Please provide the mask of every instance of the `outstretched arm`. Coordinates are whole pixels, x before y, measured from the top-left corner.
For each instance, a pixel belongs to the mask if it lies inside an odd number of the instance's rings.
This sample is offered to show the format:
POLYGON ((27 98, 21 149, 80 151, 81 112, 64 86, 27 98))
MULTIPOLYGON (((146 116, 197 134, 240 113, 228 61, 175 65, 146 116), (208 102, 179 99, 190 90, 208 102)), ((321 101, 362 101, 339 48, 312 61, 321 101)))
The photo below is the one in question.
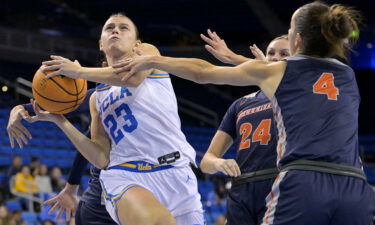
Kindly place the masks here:
POLYGON ((286 66, 286 62, 278 62, 272 63, 256 60, 250 60, 235 67, 229 67, 215 66, 203 60, 194 58, 177 58, 158 56, 152 56, 142 55, 131 60, 114 65, 113 67, 118 68, 117 72, 120 73, 124 71, 130 70, 128 74, 123 79, 128 79, 139 71, 145 70, 151 68, 162 70, 179 77, 199 83, 225 84, 239 86, 258 85, 270 99, 273 96, 284 73, 286 66))
POLYGON ((36 116, 32 117, 29 121, 32 122, 40 120, 54 122, 67 136, 74 145, 79 152, 90 162, 96 167, 102 169, 106 168, 109 162, 109 152, 111 147, 110 142, 101 123, 99 116, 95 107, 95 98, 96 94, 94 93, 90 99, 90 109, 92 118, 91 129, 97 129, 91 131, 91 140, 74 127, 64 116, 50 113, 46 111, 42 111, 36 104, 36 102, 33 102, 34 110, 36 112, 36 116))
MULTIPOLYGON (((124 77, 129 71, 124 71, 119 75, 115 73, 115 69, 111 67, 95 68, 82 67, 77 63, 75 63, 68 59, 60 56, 51 56, 52 60, 43 62, 44 67, 42 69, 43 72, 50 71, 55 71, 50 73, 47 77, 48 78, 59 75, 64 75, 75 79, 80 78, 90 81, 112 85, 117 86, 136 87, 142 83, 143 80, 154 70, 150 69, 143 71, 139 71, 137 75, 125 81, 121 79, 123 75, 124 77)), ((148 44, 141 44, 140 49, 150 55, 160 55, 159 51, 155 46, 148 44)))
MULTIPOLYGON (((222 62, 234 65, 239 65, 251 59, 235 53, 230 49, 229 49, 224 39, 222 39, 218 36, 216 32, 212 32, 209 28, 207 31, 208 37, 202 34, 200 35, 203 40, 207 43, 205 46, 206 50, 210 52, 213 56, 222 62)), ((250 50, 255 57, 255 59, 260 60, 266 61, 266 58, 262 51, 254 44, 251 46, 249 46, 250 50)))
POLYGON ((226 63, 234 65, 238 65, 247 61, 251 58, 247 58, 241 55, 235 53, 230 49, 228 47, 224 39, 222 39, 218 36, 216 32, 212 32, 209 28, 207 31, 208 37, 203 34, 200 35, 203 40, 207 43, 205 46, 206 50, 209 52, 216 58, 220 61, 224 63, 226 63))

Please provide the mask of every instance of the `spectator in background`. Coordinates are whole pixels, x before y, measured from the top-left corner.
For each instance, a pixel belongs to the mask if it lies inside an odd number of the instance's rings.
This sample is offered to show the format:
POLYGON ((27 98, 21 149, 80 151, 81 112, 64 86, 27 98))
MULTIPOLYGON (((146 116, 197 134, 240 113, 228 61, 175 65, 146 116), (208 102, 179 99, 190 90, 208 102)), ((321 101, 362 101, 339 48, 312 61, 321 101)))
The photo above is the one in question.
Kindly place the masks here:
POLYGON ((45 219, 42 223, 42 225, 54 225, 57 224, 52 221, 48 219, 46 221, 45 219))
POLYGON ((13 210, 12 216, 11 223, 6 225, 27 225, 27 223, 22 219, 22 215, 20 210, 15 210, 14 212, 13 210))
POLYGON ((225 212, 226 203, 226 199, 227 191, 225 185, 225 180, 218 178, 214 177, 216 178, 212 181, 215 183, 215 190, 213 190, 209 192, 207 197, 208 199, 207 206, 211 207, 213 206, 217 206, 219 207, 221 211, 225 212))
POLYGON ((52 185, 51 178, 48 174, 48 169, 46 165, 44 164, 40 164, 38 169, 36 171, 36 177, 35 177, 38 187, 40 193, 52 193, 52 185))
POLYGON ((225 225, 226 223, 226 218, 223 214, 219 216, 216 220, 215 225, 225 225))
POLYGON ((21 171, 21 169, 23 162, 21 157, 19 156, 14 156, 12 162, 12 163, 8 168, 2 186, 4 189, 4 196, 5 198, 9 198, 10 197, 9 182, 12 176, 16 175, 17 173, 21 171))
POLYGON ((14 190, 17 192, 30 194, 34 194, 38 192, 38 186, 36 182, 34 177, 31 174, 29 166, 23 165, 25 166, 22 166, 21 172, 18 172, 15 177, 14 190))
POLYGON ((37 174, 37 172, 39 168, 39 159, 36 157, 32 157, 31 159, 30 166, 31 174, 35 177, 37 174))
POLYGON ((66 181, 63 179, 61 169, 58 167, 53 167, 50 174, 52 187, 53 192, 59 193, 57 192, 59 192, 64 188, 66 181))
POLYGON ((11 224, 11 217, 10 213, 8 209, 5 205, 1 204, 0 207, 0 225, 6 225, 11 224))

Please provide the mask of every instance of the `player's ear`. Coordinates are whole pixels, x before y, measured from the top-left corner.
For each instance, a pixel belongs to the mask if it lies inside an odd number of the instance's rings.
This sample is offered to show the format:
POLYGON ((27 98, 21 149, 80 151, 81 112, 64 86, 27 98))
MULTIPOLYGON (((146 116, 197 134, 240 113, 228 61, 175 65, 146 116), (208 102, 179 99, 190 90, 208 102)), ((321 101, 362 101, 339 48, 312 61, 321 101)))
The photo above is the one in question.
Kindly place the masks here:
POLYGON ((298 34, 297 32, 296 37, 294 41, 295 42, 294 45, 295 45, 297 50, 299 50, 301 48, 303 40, 303 38, 299 32, 298 34))
POLYGON ((99 47, 100 51, 103 51, 103 47, 102 42, 100 39, 99 41, 98 44, 99 42, 99 47))

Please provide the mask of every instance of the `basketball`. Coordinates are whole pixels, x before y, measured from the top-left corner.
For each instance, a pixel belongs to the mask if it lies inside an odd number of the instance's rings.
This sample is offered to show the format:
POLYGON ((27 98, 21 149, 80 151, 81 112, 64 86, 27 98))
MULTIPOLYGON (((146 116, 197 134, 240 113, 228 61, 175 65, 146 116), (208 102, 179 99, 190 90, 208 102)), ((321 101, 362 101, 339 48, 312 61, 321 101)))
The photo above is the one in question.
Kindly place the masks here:
POLYGON ((87 91, 87 81, 83 79, 73 79, 68 77, 62 76, 55 76, 51 78, 47 79, 45 76, 53 71, 42 72, 40 69, 35 74, 32 83, 32 90, 33 96, 37 103, 42 109, 50 112, 56 114, 65 114, 73 111, 78 108, 80 104, 84 101, 87 91))

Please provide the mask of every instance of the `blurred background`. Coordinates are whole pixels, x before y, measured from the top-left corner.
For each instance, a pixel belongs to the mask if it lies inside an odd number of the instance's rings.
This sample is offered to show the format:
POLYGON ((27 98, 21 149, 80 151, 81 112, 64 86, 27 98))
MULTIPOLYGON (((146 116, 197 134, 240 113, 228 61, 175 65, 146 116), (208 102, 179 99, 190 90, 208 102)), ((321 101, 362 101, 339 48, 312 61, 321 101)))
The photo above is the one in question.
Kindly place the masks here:
MULTIPOLYGON (((264 51, 268 43, 275 37, 287 33, 291 15, 298 7, 311 1, 301 0, 297 1, 291 0, 278 1, 274 0, 141 0, 134 1, 124 0, 32 0, 1 0, 0 6, 0 175, 1 188, 0 201, 15 218, 23 219, 29 224, 40 224, 42 220, 48 220, 41 213, 30 213, 30 208, 23 206, 16 197, 9 192, 9 178, 8 171, 15 156, 19 156, 22 165, 30 165, 37 160, 39 165, 46 165, 48 177, 54 175, 57 183, 64 182, 75 154, 74 148, 58 128, 51 124, 36 123, 32 132, 34 137, 30 144, 22 150, 11 150, 6 132, 7 119, 11 108, 17 104, 29 102, 31 96, 30 81, 43 60, 49 59, 49 55, 53 54, 79 60, 83 66, 99 66, 103 55, 97 49, 102 25, 112 13, 123 12, 132 19, 139 29, 141 41, 155 44, 164 56, 203 58, 215 64, 221 64, 204 49, 204 43, 198 36, 209 28, 219 34, 234 52, 250 57, 249 45, 256 44, 264 51)), ((188 140, 198 152, 198 164, 206 150, 212 137, 226 110, 234 100, 258 89, 254 87, 233 87, 225 85, 200 85, 172 76, 172 81, 178 98, 180 114, 184 131, 188 140)), ((375 109, 373 87, 375 83, 375 16, 370 1, 358 1, 342 0, 328 3, 339 3, 353 6, 364 14, 364 19, 360 32, 360 39, 351 54, 350 63, 355 70, 362 99, 360 110, 359 126, 361 154, 369 182, 375 185, 375 109)), ((220 223, 220 217, 225 211, 225 192, 229 185, 227 178, 220 174, 213 176, 204 175, 197 169, 200 182, 199 187, 206 210, 206 217, 208 224, 220 223)), ((72 120, 79 129, 87 129, 87 116, 83 115, 72 120)), ((82 182, 82 191, 87 185, 89 176, 88 169, 82 182)), ((225 157, 234 157, 236 147, 232 147, 225 157)), ((64 220, 53 223, 65 224, 64 220)), ((50 192, 59 192, 59 187, 50 192)), ((96 86, 90 82, 89 87, 96 86)))

